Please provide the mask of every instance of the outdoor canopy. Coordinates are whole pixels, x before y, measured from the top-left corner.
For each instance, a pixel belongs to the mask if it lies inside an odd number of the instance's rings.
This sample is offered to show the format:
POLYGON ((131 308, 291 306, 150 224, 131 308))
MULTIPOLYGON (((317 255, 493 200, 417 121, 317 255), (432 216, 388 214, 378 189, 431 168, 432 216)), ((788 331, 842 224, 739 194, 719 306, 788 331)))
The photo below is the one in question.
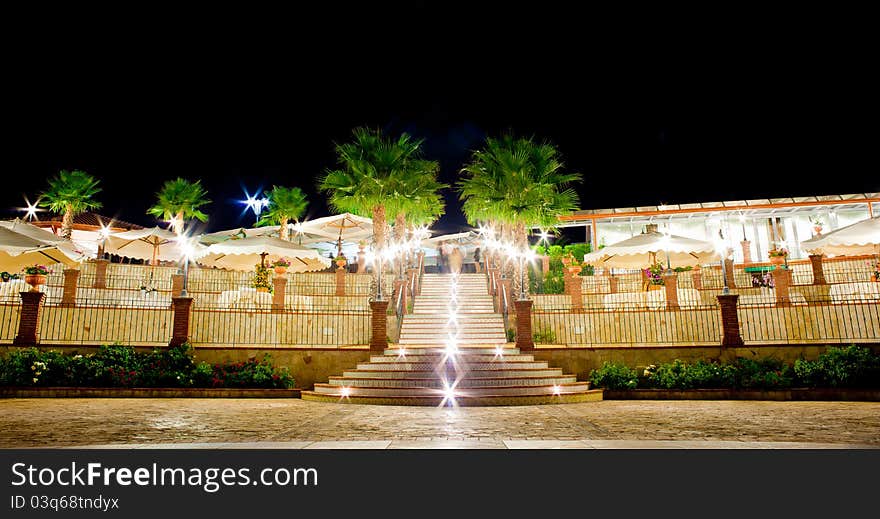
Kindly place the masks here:
POLYGON ((232 239, 210 245, 201 252, 196 258, 196 262, 204 266, 246 271, 253 270, 256 264, 268 265, 283 257, 291 260, 291 265, 287 268, 291 273, 323 270, 330 266, 330 260, 321 256, 316 250, 303 247, 291 242, 268 236, 257 236, 241 239, 232 239))
MULTIPOLYGON (((183 253, 175 233, 158 227, 140 229, 110 234, 107 239, 104 246, 105 252, 126 257, 151 261, 151 265, 155 265, 157 260, 164 261, 178 261, 182 259, 183 253)), ((198 244, 193 244, 197 256, 204 247, 198 244)))
POLYGON ((711 263, 719 260, 720 256, 712 243, 704 241, 653 231, 649 231, 585 255, 584 262, 598 267, 623 268, 644 268, 656 262, 667 264, 667 254, 669 264, 673 267, 693 266, 711 263))
POLYGON ((78 263, 55 245, 50 245, 20 233, 11 230, 4 226, 0 226, 0 270, 10 272, 18 272, 27 266, 37 264, 49 265, 59 263, 66 265, 72 265, 78 263))
POLYGON ((57 235, 50 231, 36 226, 17 218, 15 220, 7 221, 0 221, 0 225, 10 230, 36 240, 46 245, 54 245, 72 261, 77 262, 84 260, 86 256, 75 243, 68 239, 57 235))
POLYGON ((837 256, 880 254, 880 217, 874 217, 854 223, 823 235, 819 235, 801 242, 801 249, 813 254, 824 254, 830 257, 837 256))

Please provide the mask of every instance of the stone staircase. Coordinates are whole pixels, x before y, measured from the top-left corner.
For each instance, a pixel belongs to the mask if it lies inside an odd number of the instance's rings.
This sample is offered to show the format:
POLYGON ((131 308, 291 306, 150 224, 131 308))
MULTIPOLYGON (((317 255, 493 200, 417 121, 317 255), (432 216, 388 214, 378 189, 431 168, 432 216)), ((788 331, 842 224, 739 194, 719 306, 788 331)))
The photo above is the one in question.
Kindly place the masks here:
POLYGON ((536 361, 531 354, 524 354, 507 344, 503 316, 494 312, 492 299, 488 293, 486 276, 478 274, 424 275, 420 295, 415 298, 413 313, 404 315, 398 347, 386 349, 382 355, 372 355, 369 361, 330 379, 326 384, 315 384, 314 390, 301 393, 304 400, 347 403, 448 406, 521 405, 594 401, 603 399, 601 390, 590 390, 587 382, 578 382, 574 375, 565 375, 560 368, 550 368, 546 361, 536 361))

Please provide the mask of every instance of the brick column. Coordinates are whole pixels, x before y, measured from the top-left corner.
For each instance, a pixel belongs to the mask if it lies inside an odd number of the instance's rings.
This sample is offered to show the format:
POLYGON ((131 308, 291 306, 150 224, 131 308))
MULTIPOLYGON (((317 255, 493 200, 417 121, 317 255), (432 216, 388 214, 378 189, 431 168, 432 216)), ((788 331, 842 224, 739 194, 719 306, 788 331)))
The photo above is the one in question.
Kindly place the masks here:
POLYGON ((811 263, 813 274, 813 285, 822 285, 827 284, 824 274, 823 261, 823 255, 809 255, 809 259, 811 263))
POLYGON ((171 276, 172 286, 172 297, 180 297, 182 292, 183 286, 183 280, 184 276, 181 274, 174 274, 171 276))
POLYGON ((698 290, 702 290, 702 272, 700 268, 695 268, 692 272, 692 279, 693 287, 698 290))
POLYGON ((734 273, 734 265, 733 260, 729 259, 724 259, 724 274, 727 278, 728 288, 737 288, 734 273))
POLYGON ((609 279, 609 283, 610 293, 614 294, 618 292, 618 285, 619 279, 615 276, 610 276, 609 279))
POLYGON ((389 302, 386 299, 381 301, 370 301, 371 315, 371 329, 370 350, 376 352, 381 352, 388 347, 387 336, 387 317, 386 313, 389 302))
POLYGON ((790 292, 790 288, 792 276, 791 270, 784 268, 778 265, 772 272, 777 305, 787 305, 791 303, 790 292))
POLYGON ((737 311, 737 303, 739 295, 719 295, 717 298, 719 303, 721 314, 722 338, 722 346, 741 346, 744 344, 742 339, 737 311))
POLYGON ((346 296, 345 277, 346 273, 344 269, 340 267, 335 270, 335 296, 346 296))
POLYGON ((743 263, 751 263, 751 251, 750 247, 751 243, 747 239, 740 242, 742 248, 743 256, 743 263))
MULTIPOLYGON (((410 296, 410 288, 411 286, 414 292, 417 288, 416 280, 418 275, 418 269, 414 268, 408 268, 405 277, 407 285, 406 288, 406 297, 410 296)), ((403 307, 406 308, 406 306, 403 307)))
POLYGON ((569 296, 573 310, 583 309, 582 284, 582 277, 570 274, 566 268, 564 271, 564 286, 565 284, 564 292, 569 296))
POLYGON ((520 350, 525 351, 534 350, 534 345, 531 318, 531 309, 534 301, 529 300, 518 300, 514 302, 516 309, 516 345, 520 350))
POLYGON ((284 311, 286 299, 286 287, 288 280, 286 276, 282 275, 276 275, 273 279, 273 293, 272 312, 279 313, 284 311))
POLYGON ((673 273, 667 276, 665 272, 663 276, 666 299, 666 310, 677 310, 680 308, 678 300, 677 289, 678 276, 673 273))
POLYGON ((172 336, 168 346, 178 346, 188 341, 190 333, 190 325, 192 297, 183 297, 175 296, 172 298, 173 318, 172 336))
POLYGON ((22 345, 35 346, 39 341, 39 329, 40 315, 45 297, 45 293, 27 291, 29 292, 19 292, 22 302, 20 314, 18 332, 13 342, 14 345, 22 345))
POLYGON ((106 275, 109 263, 109 260, 99 259, 95 261, 95 277, 93 285, 93 288, 102 289, 106 289, 106 275))
POLYGON ((65 269, 63 272, 64 279, 63 284, 63 290, 61 303, 67 305, 75 305, 76 301, 78 283, 78 279, 80 275, 80 270, 76 269, 65 269))

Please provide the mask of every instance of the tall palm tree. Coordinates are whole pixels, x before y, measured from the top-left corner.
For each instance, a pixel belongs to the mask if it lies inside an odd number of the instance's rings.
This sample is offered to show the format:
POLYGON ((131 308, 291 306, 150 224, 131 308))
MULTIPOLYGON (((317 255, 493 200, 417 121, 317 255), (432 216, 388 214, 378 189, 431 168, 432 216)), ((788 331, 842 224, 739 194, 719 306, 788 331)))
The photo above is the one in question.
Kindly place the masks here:
MULTIPOLYGON (((576 210, 579 202, 578 195, 570 186, 583 178, 579 173, 562 172, 563 164, 556 147, 547 142, 537 143, 531 138, 517 138, 509 134, 497 139, 488 138, 484 149, 473 152, 472 161, 461 170, 466 176, 459 184, 460 196, 463 201, 463 209, 470 222, 493 220, 503 225, 503 230, 512 234, 515 247, 524 252, 528 246, 527 229, 534 226, 553 227, 558 223, 558 217, 576 210)), ((514 278, 514 285, 518 287, 521 273, 517 264, 517 274, 514 278)))
MULTIPOLYGON (((353 131, 353 142, 336 145, 338 168, 326 172, 319 182, 320 189, 329 195, 328 200, 332 208, 340 212, 348 212, 373 218, 373 247, 380 255, 386 246, 387 216, 396 217, 401 211, 405 212, 407 201, 423 196, 420 189, 411 191, 413 179, 423 175, 435 175, 437 168, 436 162, 422 160, 420 156, 422 140, 413 138, 405 133, 394 139, 384 136, 380 130, 358 128, 353 131)), ((432 176, 434 183, 437 177, 432 176)))
POLYGON ((212 202, 206 198, 207 192, 201 185, 199 180, 193 182, 180 178, 174 180, 166 181, 161 189, 157 194, 157 203, 148 209, 147 213, 162 219, 172 221, 174 232, 180 235, 183 231, 185 221, 194 218, 205 223, 209 217, 198 208, 212 202))
POLYGON ((73 221, 74 216, 88 210, 100 208, 102 204, 92 198, 102 190, 98 186, 99 180, 83 171, 77 170, 69 171, 61 170, 57 176, 49 180, 47 189, 40 194, 41 199, 39 205, 48 208, 54 212, 63 214, 62 219, 61 236, 67 238, 71 237, 73 221))
POLYGON ((269 203, 267 210, 262 213, 260 219, 256 222, 256 226, 275 225, 279 225, 280 238, 283 240, 289 240, 289 235, 288 222, 292 219, 298 221, 305 211, 308 205, 306 195, 300 188, 296 187, 288 188, 280 186, 273 186, 273 189, 268 193, 269 203))

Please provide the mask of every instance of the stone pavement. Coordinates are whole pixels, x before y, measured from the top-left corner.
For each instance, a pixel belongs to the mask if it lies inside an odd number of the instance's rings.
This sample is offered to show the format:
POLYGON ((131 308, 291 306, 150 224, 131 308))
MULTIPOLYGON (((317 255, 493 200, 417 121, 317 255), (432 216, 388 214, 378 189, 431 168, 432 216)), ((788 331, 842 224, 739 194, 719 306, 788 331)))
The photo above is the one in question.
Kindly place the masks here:
POLYGON ((211 448, 651 448, 823 448, 880 447, 880 402, 660 401, 608 401, 580 404, 459 409, 325 404, 298 400, 222 399, 6 399, 0 400, 0 448, 42 447, 211 448))

